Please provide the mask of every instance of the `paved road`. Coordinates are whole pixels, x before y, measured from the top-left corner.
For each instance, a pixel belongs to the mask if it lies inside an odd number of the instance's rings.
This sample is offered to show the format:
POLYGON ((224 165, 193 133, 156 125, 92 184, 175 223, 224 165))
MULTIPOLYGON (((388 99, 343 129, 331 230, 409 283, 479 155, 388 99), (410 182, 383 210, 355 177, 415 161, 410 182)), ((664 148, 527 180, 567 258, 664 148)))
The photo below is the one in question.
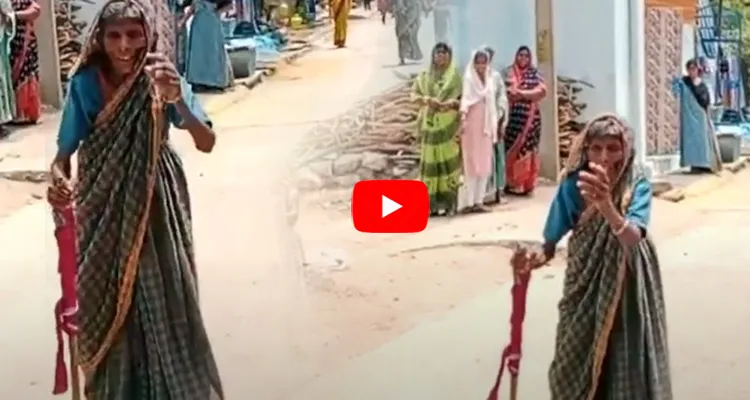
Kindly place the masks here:
MULTIPOLYGON (((750 308, 747 304, 747 284, 750 280, 750 244, 746 234, 750 221, 750 196, 746 193, 750 180, 750 172, 745 172, 730 185, 693 204, 702 213, 691 229, 676 237, 658 242, 665 282, 675 398, 711 400, 742 399, 750 398, 747 372, 750 367, 750 348, 747 344, 747 334, 750 330, 750 308)), ((509 291, 507 287, 498 291, 482 294, 469 303, 426 321, 413 330, 378 349, 355 360, 335 373, 312 381, 288 399, 303 400, 408 400, 419 399, 448 400, 485 398, 496 372, 500 352, 508 337, 509 291)), ((548 398, 546 390, 546 371, 552 356, 554 330, 557 318, 556 303, 561 292, 562 270, 551 270, 548 278, 533 280, 529 292, 520 393, 522 398, 540 400, 548 398)))

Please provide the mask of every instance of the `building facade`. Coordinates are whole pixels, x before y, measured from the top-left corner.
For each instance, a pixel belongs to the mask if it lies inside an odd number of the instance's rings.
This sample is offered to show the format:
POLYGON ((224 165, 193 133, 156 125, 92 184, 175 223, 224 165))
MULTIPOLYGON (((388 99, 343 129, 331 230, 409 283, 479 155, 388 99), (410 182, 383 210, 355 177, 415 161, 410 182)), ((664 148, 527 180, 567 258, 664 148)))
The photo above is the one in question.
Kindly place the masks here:
MULTIPOLYGON (((682 74, 684 63, 695 55, 693 29, 697 0, 554 0, 553 4, 554 22, 554 65, 558 74, 586 81, 595 87, 581 93, 580 97, 588 105, 582 118, 586 119, 602 112, 615 112, 627 119, 634 129, 639 160, 656 174, 677 168, 679 145, 677 131, 677 102, 670 90, 672 79, 682 74)), ((535 50, 536 35, 535 20, 535 2, 502 0, 499 7, 496 0, 453 0, 451 10, 452 23, 451 40, 460 66, 468 62, 472 50, 482 45, 491 45, 496 51, 495 67, 501 68, 511 63, 518 46, 526 45, 535 50)))

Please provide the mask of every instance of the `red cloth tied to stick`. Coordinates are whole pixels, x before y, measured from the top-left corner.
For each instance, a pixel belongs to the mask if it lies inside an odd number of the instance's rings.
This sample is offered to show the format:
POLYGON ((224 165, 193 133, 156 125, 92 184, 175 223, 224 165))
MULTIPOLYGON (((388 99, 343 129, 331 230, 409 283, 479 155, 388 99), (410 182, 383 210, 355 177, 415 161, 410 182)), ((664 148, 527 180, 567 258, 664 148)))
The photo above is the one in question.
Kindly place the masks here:
POLYGON ((53 209, 53 215, 55 223, 55 235, 59 252, 58 267, 61 283, 61 297, 55 305, 57 348, 55 376, 55 382, 52 394, 62 394, 68 392, 69 382, 65 354, 65 334, 69 341, 76 335, 78 328, 76 324, 76 314, 78 310, 78 305, 76 289, 77 258, 76 239, 76 224, 73 206, 60 209, 53 209))
POLYGON ((521 274, 515 274, 514 283, 511 289, 512 301, 512 308, 510 322, 511 326, 510 333, 510 342, 504 349, 502 353, 498 374, 494 385, 489 394, 487 400, 499 400, 499 391, 504 371, 507 366, 511 379, 511 387, 510 396, 511 400, 516 400, 517 381, 522 353, 523 329, 523 322, 525 317, 528 286, 531 276, 529 271, 521 274))

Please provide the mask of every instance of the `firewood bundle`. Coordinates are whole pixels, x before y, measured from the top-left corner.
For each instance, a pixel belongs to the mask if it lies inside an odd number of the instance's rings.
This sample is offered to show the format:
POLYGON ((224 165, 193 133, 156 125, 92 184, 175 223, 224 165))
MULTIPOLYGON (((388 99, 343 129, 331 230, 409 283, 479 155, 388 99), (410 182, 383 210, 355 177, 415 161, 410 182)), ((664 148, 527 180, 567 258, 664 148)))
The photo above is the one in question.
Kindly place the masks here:
POLYGON ((591 84, 580 80, 562 76, 558 76, 557 81, 558 134, 560 162, 563 166, 568 157, 573 139, 580 133, 586 123, 580 121, 581 114, 587 105, 579 101, 578 94, 583 91, 584 87, 594 88, 591 84))
POLYGON ((94 4, 89 0, 58 0, 54 2, 60 67, 61 80, 63 83, 67 82, 67 75, 78 58, 82 50, 82 37, 86 28, 86 23, 78 20, 77 13, 83 6, 79 3, 94 4))
POLYGON ((296 157, 297 161, 302 164, 323 157, 330 153, 356 153, 373 152, 382 153, 398 158, 407 158, 418 153, 416 137, 416 123, 420 106, 410 99, 410 92, 415 77, 409 77, 406 81, 355 107, 344 114, 314 128, 299 145, 296 157))
MULTIPOLYGON (((314 128, 298 146, 295 157, 298 166, 333 155, 372 152, 384 154, 391 164, 407 163, 413 165, 419 154, 416 123, 420 106, 409 97, 415 76, 410 76, 401 84, 355 107, 346 113, 314 128)), ((585 124, 579 120, 586 105, 577 98, 584 87, 594 87, 583 81, 559 75, 557 82, 560 158, 562 163, 567 159, 573 138, 580 132, 585 124)))

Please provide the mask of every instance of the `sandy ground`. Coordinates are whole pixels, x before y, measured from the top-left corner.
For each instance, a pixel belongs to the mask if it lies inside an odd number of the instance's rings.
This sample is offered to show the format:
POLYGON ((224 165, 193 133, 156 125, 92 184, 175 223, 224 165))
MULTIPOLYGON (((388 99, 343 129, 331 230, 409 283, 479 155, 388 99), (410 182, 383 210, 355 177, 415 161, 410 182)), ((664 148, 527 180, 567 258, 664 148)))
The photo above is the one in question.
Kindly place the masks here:
MULTIPOLYGON (((284 223, 279 171, 286 171, 289 150, 309 128, 398 82, 392 65, 396 58, 392 21, 385 27, 375 18, 353 22, 348 49, 332 50, 328 41, 316 52, 289 65, 234 106, 212 115, 220 139, 213 155, 197 154, 185 133, 175 131, 171 138, 184 159, 191 186, 203 312, 221 371, 228 399, 277 399, 297 393, 305 383, 347 367, 347 362, 383 346, 423 323, 460 307, 481 293, 492 293, 508 281, 508 242, 538 239, 552 188, 541 187, 534 198, 516 201, 487 215, 433 221, 424 233, 412 235, 368 235, 355 232, 348 217, 348 192, 328 192, 306 197, 297 230, 311 265, 301 270, 290 265, 295 240, 284 223), (341 259, 342 265, 329 266, 330 255, 341 259)), ((34 198, 38 185, 24 191, 14 182, 11 195, 0 198, 0 243, 13 244, 0 254, 0 296, 0 314, 15 321, 15 329, 0 331, 0 343, 4 356, 1 361, 0 394, 7 398, 46 399, 51 385, 54 344, 52 306, 59 289, 55 268, 56 258, 48 209, 34 198)), ((0 145, 0 171, 46 168, 54 149, 55 120, 52 116, 47 124, 0 145)), ((696 206, 658 203, 655 213, 655 235, 665 238, 695 223, 696 206)), ((423 29, 424 52, 429 50, 429 29, 423 29)), ((325 400, 352 400, 344 396, 325 400)), ((399 72, 415 71, 413 65, 399 72)))

